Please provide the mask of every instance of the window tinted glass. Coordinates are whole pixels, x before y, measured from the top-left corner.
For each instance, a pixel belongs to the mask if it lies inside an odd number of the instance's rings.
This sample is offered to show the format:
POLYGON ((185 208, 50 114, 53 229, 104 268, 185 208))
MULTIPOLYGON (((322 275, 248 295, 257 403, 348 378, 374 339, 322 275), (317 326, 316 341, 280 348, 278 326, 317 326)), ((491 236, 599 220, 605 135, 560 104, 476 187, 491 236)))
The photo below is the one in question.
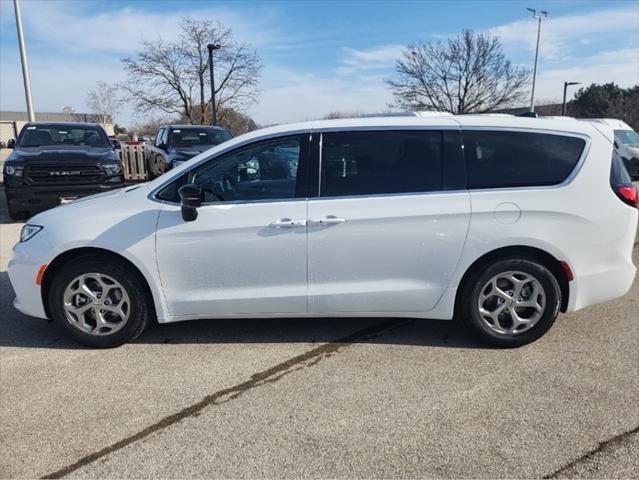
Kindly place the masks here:
POLYGON ((33 147, 59 145, 77 146, 100 147, 100 148, 111 147, 111 143, 102 129, 91 125, 83 126, 74 126, 61 124, 59 125, 29 125, 25 127, 21 133, 17 143, 21 147, 33 147))
POLYGON ((373 131, 369 132, 352 132, 324 133, 322 140, 321 173, 321 184, 320 193, 321 197, 336 196, 383 194, 436 191, 442 190, 443 176, 443 156, 444 140, 442 131, 373 131))
POLYGON ((201 185, 205 195, 204 202, 221 201, 247 201, 294 198, 298 181, 298 165, 300 158, 302 142, 301 137, 289 137, 262 143, 234 152, 229 155, 212 160, 191 174, 190 182, 201 185))
POLYGON ((558 135, 523 132, 499 131, 466 131, 462 132, 468 182, 468 188, 484 188, 555 185, 564 181, 576 166, 585 146, 583 139, 558 135))
POLYGON ((160 145, 162 136, 164 129, 160 129, 157 134, 155 139, 154 144, 156 147, 160 145))
POLYGON ((182 128, 180 129, 173 129, 169 141, 169 145, 173 147, 184 147, 204 145, 217 145, 231 138, 230 135, 226 130, 207 128, 182 128))

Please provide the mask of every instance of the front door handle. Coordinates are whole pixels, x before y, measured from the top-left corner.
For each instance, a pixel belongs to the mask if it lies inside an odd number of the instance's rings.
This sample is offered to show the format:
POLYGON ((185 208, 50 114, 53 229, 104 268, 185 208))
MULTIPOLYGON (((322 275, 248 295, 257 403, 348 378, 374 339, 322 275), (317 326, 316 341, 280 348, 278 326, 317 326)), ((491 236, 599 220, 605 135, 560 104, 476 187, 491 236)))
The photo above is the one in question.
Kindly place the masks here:
POLYGON ((274 228, 287 228, 305 226, 306 224, 306 220, 295 220, 288 218, 281 218, 281 219, 274 221, 269 224, 269 227, 274 228))
POLYGON ((309 223, 311 225, 320 225, 318 226, 327 225, 331 225, 345 223, 347 218, 332 216, 334 215, 329 215, 325 217, 317 220, 310 220, 309 223))

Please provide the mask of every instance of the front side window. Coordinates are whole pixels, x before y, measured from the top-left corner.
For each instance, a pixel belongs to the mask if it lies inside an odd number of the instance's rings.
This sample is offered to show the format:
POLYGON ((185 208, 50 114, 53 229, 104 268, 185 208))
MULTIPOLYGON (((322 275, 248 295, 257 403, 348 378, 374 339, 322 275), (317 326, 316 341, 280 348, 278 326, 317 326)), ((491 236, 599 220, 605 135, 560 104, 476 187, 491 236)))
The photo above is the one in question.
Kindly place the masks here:
POLYGON ((17 144, 20 147, 63 146, 83 146, 103 148, 110 148, 111 144, 107 136, 101 128, 89 125, 85 126, 74 126, 61 124, 59 125, 28 125, 20 134, 17 144))
POLYGON ((468 189, 521 187, 526 186, 547 186, 559 184, 566 180, 577 164, 585 147, 585 140, 576 137, 528 132, 504 131, 465 130, 462 132, 466 165, 468 189))
POLYGON ((388 194, 400 193, 439 191, 443 189, 445 145, 444 131, 353 131, 349 132, 324 133, 322 139, 321 176, 320 195, 324 197, 339 196, 388 194))
POLYGON ((164 130, 163 128, 159 130, 156 136, 156 138, 154 144, 157 148, 162 142, 162 138, 165 128, 164 130))
POLYGON ((243 148, 228 155, 211 160, 190 174, 189 183, 201 185, 205 202, 224 201, 251 201, 294 198, 302 182, 298 177, 298 167, 302 151, 302 136, 295 136, 260 143, 243 148))

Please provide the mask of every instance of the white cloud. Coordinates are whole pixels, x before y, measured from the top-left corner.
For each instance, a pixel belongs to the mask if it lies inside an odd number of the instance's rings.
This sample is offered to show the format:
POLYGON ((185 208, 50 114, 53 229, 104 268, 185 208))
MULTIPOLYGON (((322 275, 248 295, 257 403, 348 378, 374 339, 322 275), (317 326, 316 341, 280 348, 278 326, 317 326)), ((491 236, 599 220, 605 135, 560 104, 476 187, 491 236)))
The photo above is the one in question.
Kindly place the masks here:
MULTIPOLYGON (((118 9, 93 8, 92 2, 83 3, 72 1, 31 1, 21 3, 26 34, 34 43, 54 45, 57 51, 109 52, 124 55, 136 50, 141 40, 153 40, 159 37, 169 40, 177 37, 180 17, 206 18, 218 20, 224 24, 233 28, 234 35, 238 40, 256 45, 262 45, 270 42, 277 38, 286 38, 274 27, 276 15, 268 9, 260 9, 258 14, 249 14, 245 11, 218 7, 210 7, 187 10, 173 9, 160 13, 145 10, 133 7, 118 9)), ((9 2, 2 1, 2 28, 14 28, 12 5, 8 6, 9 2)))
POLYGON ((341 66, 337 69, 337 73, 341 75, 350 75, 361 71, 391 67, 400 56, 404 46, 396 44, 390 44, 379 47, 363 50, 359 50, 347 47, 343 49, 343 56, 340 61, 341 66))
MULTIPOLYGON (((639 3, 629 2, 627 7, 596 11, 587 13, 567 15, 556 17, 550 16, 542 22, 542 31, 540 47, 540 54, 547 59, 558 60, 568 57, 573 50, 576 44, 586 45, 600 42, 609 36, 621 39, 625 45, 631 44, 634 38, 636 44, 639 37, 639 3)), ((514 52, 525 48, 530 51, 534 51, 537 37, 537 21, 532 18, 513 22, 493 28, 490 32, 499 36, 504 44, 506 51, 514 52)))
POLYGON ((328 75, 301 74, 292 70, 268 66, 265 71, 264 93, 260 103, 251 109, 250 113, 259 124, 280 123, 320 118, 333 111, 348 112, 377 112, 384 111, 392 96, 381 79, 375 76, 375 81, 369 77, 351 77, 347 79, 328 75))

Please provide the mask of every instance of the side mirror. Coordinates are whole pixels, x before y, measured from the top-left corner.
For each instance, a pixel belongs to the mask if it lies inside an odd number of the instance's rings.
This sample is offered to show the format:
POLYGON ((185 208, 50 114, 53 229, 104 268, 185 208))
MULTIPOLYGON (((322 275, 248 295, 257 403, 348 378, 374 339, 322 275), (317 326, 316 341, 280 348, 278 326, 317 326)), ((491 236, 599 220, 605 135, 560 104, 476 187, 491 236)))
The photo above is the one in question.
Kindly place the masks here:
POLYGON ((11 149, 15 149, 16 144, 16 140, 14 139, 9 139, 7 143, 6 148, 11 149))
POLYGON ((121 145, 119 141, 115 139, 111 139, 112 146, 114 150, 118 150, 121 149, 121 145))
POLYGON ((614 143, 614 146, 617 150, 619 147, 619 146, 616 140, 612 143, 614 143))
POLYGON ((202 203, 202 190, 200 186, 196 184, 188 184, 179 188, 178 192, 181 199, 181 211, 183 220, 188 222, 196 220, 197 216, 197 208, 201 207, 202 203))
POLYGON ((158 146, 159 149, 166 151, 168 147, 164 142, 161 142, 158 146))

